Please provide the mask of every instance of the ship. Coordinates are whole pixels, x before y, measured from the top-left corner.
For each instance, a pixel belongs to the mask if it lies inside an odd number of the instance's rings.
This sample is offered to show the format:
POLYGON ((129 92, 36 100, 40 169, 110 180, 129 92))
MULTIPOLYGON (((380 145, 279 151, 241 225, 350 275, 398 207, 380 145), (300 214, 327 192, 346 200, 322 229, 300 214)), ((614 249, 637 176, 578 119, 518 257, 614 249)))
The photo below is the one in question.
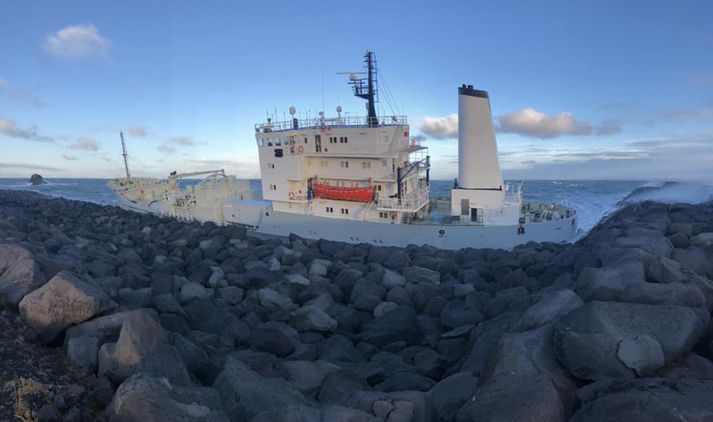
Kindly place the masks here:
MULTIPOLYGON (((256 234, 268 236, 287 236, 292 234, 305 238, 388 246, 429 245, 442 249, 481 248, 511 249, 517 245, 533 241, 562 243, 571 241, 578 235, 576 210, 561 204, 523 201, 522 183, 505 183, 501 173, 488 91, 464 84, 458 88, 458 175, 449 196, 430 196, 430 157, 420 138, 411 135, 407 117, 398 115, 376 115, 379 92, 375 53, 367 52, 364 57, 364 70, 359 72, 348 72, 352 94, 366 101, 366 115, 349 115, 337 107, 337 116, 327 117, 323 111, 312 117, 298 118, 295 107, 289 107, 290 119, 277 121, 270 117, 254 126, 255 142, 259 157, 261 193, 246 190, 246 182, 228 178, 231 188, 223 188, 213 195, 193 196, 195 212, 182 210, 179 218, 247 226, 256 234)), ((148 198, 135 198, 136 187, 129 189, 134 195, 132 205, 126 204, 127 193, 116 187, 126 186, 127 177, 110 184, 124 207, 168 215, 175 214, 175 194, 165 200, 170 179, 152 180, 151 198, 161 198, 159 207, 146 207, 148 198)))

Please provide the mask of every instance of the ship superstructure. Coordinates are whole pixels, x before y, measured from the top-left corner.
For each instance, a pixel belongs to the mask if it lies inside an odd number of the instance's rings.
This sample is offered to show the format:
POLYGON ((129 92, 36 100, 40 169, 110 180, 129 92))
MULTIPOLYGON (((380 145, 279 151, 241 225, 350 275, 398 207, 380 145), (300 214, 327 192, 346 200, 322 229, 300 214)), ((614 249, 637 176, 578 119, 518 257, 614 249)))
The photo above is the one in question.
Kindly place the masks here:
MULTIPOLYGON (((466 85, 458 87, 458 176, 449 197, 439 198, 430 196, 430 159, 427 148, 411 135, 407 117, 398 115, 377 115, 378 87, 375 53, 367 52, 364 58, 365 72, 349 72, 349 82, 355 96, 366 100, 367 115, 348 115, 338 106, 336 117, 327 117, 322 111, 315 117, 298 118, 295 107, 290 107, 291 119, 283 121, 268 120, 254 126, 261 173, 262 199, 258 200, 241 192, 232 196, 224 194, 206 195, 196 202, 195 207, 210 205, 216 224, 244 224, 263 234, 285 236, 293 233, 306 238, 386 245, 428 244, 447 249, 470 247, 508 248, 531 241, 570 241, 577 235, 576 214, 573 209, 557 204, 523 203, 521 184, 506 184, 501 177, 488 92, 466 85)), ((190 212, 181 217, 191 218, 190 212)))

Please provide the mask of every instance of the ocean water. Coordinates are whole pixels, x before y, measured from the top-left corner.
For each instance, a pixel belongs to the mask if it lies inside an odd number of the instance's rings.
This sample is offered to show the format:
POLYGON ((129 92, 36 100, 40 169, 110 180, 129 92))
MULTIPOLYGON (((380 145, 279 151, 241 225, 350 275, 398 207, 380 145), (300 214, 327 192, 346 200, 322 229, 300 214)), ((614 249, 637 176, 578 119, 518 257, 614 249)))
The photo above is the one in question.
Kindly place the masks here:
MULTIPOLYGON (((713 200, 713 186, 689 183, 632 181, 604 181, 600 180, 582 181, 534 180, 523 182, 524 197, 526 201, 562 203, 577 210, 580 230, 580 235, 587 232, 606 216, 621 206, 630 203, 650 200, 669 203, 701 203, 713 200)), ((0 179, 0 189, 16 189, 33 191, 52 196, 92 202, 104 205, 118 205, 118 202, 108 187, 106 179, 49 179, 45 185, 32 186, 27 179, 0 179)), ((430 193, 434 196, 449 195, 453 181, 439 181, 433 180, 430 193)), ((254 189, 260 189, 260 180, 251 180, 254 189)), ((196 184, 199 180, 182 180, 181 184, 196 184)))

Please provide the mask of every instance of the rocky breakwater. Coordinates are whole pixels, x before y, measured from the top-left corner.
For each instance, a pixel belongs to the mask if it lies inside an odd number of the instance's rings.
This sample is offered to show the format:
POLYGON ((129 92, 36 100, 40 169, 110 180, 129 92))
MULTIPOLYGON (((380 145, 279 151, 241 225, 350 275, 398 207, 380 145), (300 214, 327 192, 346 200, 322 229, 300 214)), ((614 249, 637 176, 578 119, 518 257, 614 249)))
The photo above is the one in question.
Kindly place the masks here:
MULTIPOLYGON (((713 207, 643 203, 619 211, 574 245, 526 244, 512 251, 480 250, 443 251, 428 247, 390 248, 299 239, 263 240, 248 236, 243 228, 187 223, 29 193, 0 191, 0 295, 8 312, 15 312, 37 335, 21 343, 63 350, 71 365, 87 373, 84 415, 107 420, 356 421, 499 421, 702 420, 713 417, 713 327, 710 323, 713 293, 713 207)), ((78 417, 50 402, 38 403, 46 420, 78 417)))

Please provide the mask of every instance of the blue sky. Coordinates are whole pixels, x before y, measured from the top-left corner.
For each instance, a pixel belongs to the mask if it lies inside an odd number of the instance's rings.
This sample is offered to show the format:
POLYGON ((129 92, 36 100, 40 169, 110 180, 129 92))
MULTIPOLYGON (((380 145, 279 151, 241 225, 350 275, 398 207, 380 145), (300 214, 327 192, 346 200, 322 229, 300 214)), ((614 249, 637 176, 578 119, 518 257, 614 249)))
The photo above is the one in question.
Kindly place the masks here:
POLYGON ((353 97, 340 71, 359 70, 365 50, 376 51, 383 91, 386 85, 396 101, 394 111, 382 100, 381 111, 408 114, 413 134, 421 134, 433 157, 433 176, 444 179, 455 177, 457 87, 464 82, 489 91, 504 172, 510 178, 696 179, 713 180, 713 23, 713 3, 704 1, 553 1, 491 2, 469 1, 360 2, 96 1, 35 2, 2 0, 0 10, 0 177, 25 177, 35 171, 49 177, 114 177, 122 172, 118 131, 125 131, 134 174, 160 176, 176 169, 183 171, 222 168, 245 178, 258 176, 253 125, 270 113, 282 117, 292 105, 303 115, 324 109, 330 115, 338 104, 353 114, 364 112, 363 101, 353 97))

